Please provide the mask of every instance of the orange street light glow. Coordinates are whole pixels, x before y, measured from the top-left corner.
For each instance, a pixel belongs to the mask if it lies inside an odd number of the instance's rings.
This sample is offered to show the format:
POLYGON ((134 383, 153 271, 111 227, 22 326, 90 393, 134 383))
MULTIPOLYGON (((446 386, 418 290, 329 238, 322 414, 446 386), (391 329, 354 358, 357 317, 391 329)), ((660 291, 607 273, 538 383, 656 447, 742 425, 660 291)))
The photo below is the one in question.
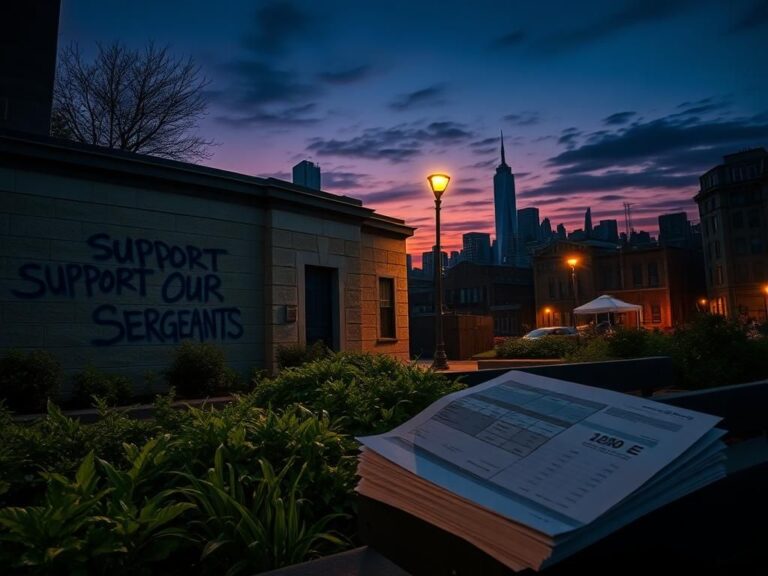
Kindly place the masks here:
POLYGON ((575 267, 579 262, 578 258, 572 257, 567 259, 567 263, 572 267, 575 267))
POLYGON ((450 176, 445 174, 432 174, 427 177, 431 188, 436 198, 440 198, 446 189, 450 181, 450 176))

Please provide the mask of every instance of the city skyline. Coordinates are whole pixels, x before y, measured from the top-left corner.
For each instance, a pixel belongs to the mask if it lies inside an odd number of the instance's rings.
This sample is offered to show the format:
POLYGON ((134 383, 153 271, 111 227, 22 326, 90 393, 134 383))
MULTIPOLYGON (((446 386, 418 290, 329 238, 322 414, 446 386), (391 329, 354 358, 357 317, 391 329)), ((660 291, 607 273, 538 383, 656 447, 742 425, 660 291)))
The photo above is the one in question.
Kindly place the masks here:
POLYGON ((499 153, 499 131, 504 129, 507 161, 516 177, 517 208, 539 208, 540 218, 572 229, 582 227, 584 211, 591 206, 593 221, 623 218, 623 202, 632 202, 634 226, 656 233, 658 215, 682 210, 698 221, 694 201, 700 174, 721 162, 724 154, 768 143, 768 75, 759 73, 767 42, 768 6, 764 1, 738 0, 733 2, 636 0, 540 4, 482 0, 469 6, 461 2, 371 2, 351 9, 344 3, 222 1, 213 10, 202 0, 128 3, 63 0, 59 46, 76 41, 86 55, 95 52, 95 42, 119 41, 136 48, 152 41, 194 58, 209 81, 210 113, 200 126, 201 135, 219 141, 206 165, 243 173, 291 180, 291 166, 304 159, 321 165, 324 191, 356 197, 385 215, 399 217, 418 229, 407 250, 419 255, 434 244, 434 206, 425 175, 443 170, 453 177, 443 200, 443 245, 446 250, 460 250, 462 232, 489 232, 495 237, 492 180, 499 153))

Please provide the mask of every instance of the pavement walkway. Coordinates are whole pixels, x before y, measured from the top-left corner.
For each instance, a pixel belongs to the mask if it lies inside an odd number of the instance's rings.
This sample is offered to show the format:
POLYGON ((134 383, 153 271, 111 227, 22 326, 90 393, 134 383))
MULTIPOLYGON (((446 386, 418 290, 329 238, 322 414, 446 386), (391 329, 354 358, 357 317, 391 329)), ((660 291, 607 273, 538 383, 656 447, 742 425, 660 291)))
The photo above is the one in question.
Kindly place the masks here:
MULTIPOLYGON (((444 372, 466 372, 477 371, 478 369, 477 361, 471 360, 452 360, 448 359, 448 370, 444 372)), ((416 360, 416 365, 425 369, 431 367, 432 363, 431 359, 416 360)))

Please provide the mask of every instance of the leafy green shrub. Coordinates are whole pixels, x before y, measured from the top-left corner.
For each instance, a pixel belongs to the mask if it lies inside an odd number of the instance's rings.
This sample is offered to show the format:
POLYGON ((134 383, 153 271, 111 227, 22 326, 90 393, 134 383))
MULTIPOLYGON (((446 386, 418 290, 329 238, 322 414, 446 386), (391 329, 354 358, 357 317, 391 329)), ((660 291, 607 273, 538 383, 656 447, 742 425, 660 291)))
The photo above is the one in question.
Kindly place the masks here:
POLYGON ((14 411, 29 412, 39 411, 44 409, 49 398, 55 398, 58 392, 62 377, 61 366, 52 354, 39 350, 24 352, 17 350, 12 350, 0 359, 0 400, 5 400, 8 408, 14 411))
POLYGON ((210 396, 228 391, 233 385, 237 387, 237 374, 226 366, 224 350, 211 343, 188 340, 181 343, 175 351, 171 366, 165 373, 167 382, 184 398, 197 398, 210 396))
POLYGON ((565 358, 567 362, 571 363, 586 362, 597 362, 615 359, 610 348, 610 339, 600 336, 592 336, 590 337, 582 338, 581 344, 566 354, 565 358))
POLYGON ((258 382, 252 394, 256 403, 279 408, 301 403, 314 411, 328 412, 335 418, 340 418, 343 430, 353 435, 383 432, 407 420, 447 393, 460 390, 463 386, 434 371, 427 371, 385 355, 339 353, 327 358, 306 364, 300 367, 285 369, 275 379, 258 382))
POLYGON ((309 346, 298 344, 277 346, 277 364, 280 369, 291 367, 297 367, 307 363, 329 357, 334 353, 321 341, 317 341, 309 346))
POLYGON ((301 510, 308 501, 301 497, 299 485, 307 464, 295 472, 293 460, 289 461, 277 475, 267 460, 258 459, 259 473, 254 475, 224 460, 224 448, 220 447, 214 456, 214 466, 203 478, 187 473, 181 474, 188 485, 180 489, 200 512, 198 518, 189 524, 204 544, 201 559, 204 565, 225 566, 231 575, 250 574, 295 563, 318 555, 318 545, 324 542, 332 546, 331 551, 344 546, 344 541, 324 528, 338 515, 328 514, 309 525, 301 510))
POLYGON ((564 336, 548 336, 543 338, 535 339, 509 338, 502 342, 496 349, 498 358, 539 358, 543 359, 562 358, 575 351, 579 345, 579 339, 576 337, 564 336))
POLYGON ((133 391, 130 380, 123 376, 106 373, 92 366, 88 366, 82 371, 76 374, 73 379, 74 385, 72 399, 72 404, 78 407, 87 407, 92 405, 94 396, 100 398, 108 405, 123 405, 131 399, 133 391))
POLYGON ((119 471, 105 461, 99 461, 99 467, 92 451, 81 462, 72 480, 59 473, 43 474, 48 486, 41 506, 0 508, 0 537, 6 543, 0 551, 0 567, 6 569, 21 569, 30 574, 149 574, 147 564, 167 559, 178 547, 190 540, 184 525, 170 526, 181 515, 195 505, 175 501, 176 490, 154 491, 148 495, 138 489, 145 474, 154 472, 164 455, 164 450, 157 450, 158 443, 154 440, 140 450, 133 447, 134 463, 126 472, 119 471), (98 469, 105 471, 103 478, 98 469))
POLYGON ((750 340, 741 325, 717 315, 702 315, 689 325, 676 331, 674 335, 675 348, 673 356, 681 372, 684 385, 694 388, 710 387, 750 381, 768 377, 768 362, 766 362, 768 347, 764 340, 750 340))
POLYGON ((56 405, 49 403, 47 415, 30 423, 14 423, 7 412, 0 412, 0 486, 5 485, 5 490, 0 489, 0 505, 33 502, 44 488, 45 483, 39 472, 73 473, 87 453, 92 451, 100 458, 105 458, 115 463, 122 463, 124 456, 123 444, 127 442, 142 444, 155 433, 155 424, 150 421, 134 420, 115 410, 100 404, 100 419, 92 424, 83 424, 64 415, 56 405))

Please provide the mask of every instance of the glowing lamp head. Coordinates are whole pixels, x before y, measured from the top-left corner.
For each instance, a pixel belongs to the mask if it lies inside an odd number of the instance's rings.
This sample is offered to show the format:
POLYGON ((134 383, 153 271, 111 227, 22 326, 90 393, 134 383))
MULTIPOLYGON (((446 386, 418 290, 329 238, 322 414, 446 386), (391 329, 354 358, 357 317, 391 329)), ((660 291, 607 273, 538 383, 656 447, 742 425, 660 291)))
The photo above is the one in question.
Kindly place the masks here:
POLYGON ((544 309, 544 313, 547 314, 551 313, 551 308, 547 307, 545 308, 544 309))
POLYGON ((574 257, 570 257, 572 258, 568 258, 566 261, 569 266, 574 267, 579 263, 579 259, 574 257))
POLYGON ((763 290, 766 295, 768 295, 768 284, 767 284, 763 286, 763 290))
POLYGON ((702 306, 707 304, 707 300, 706 298, 702 298, 699 300, 699 304, 703 305, 702 306))
POLYGON ((445 191, 450 181, 450 176, 445 174, 432 174, 427 177, 431 188, 436 199, 439 199, 445 191))

